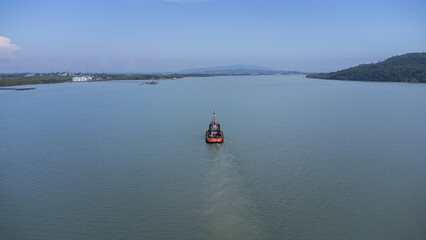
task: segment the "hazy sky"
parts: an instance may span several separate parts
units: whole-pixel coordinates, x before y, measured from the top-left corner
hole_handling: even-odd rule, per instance
[[[0,0],[0,72],[50,72],[51,68],[55,71],[86,71],[88,63],[91,72],[144,72],[173,71],[190,68],[240,64],[262,66],[280,70],[319,71],[332,71],[363,63],[375,62],[385,58],[410,52],[426,52],[426,0],[358,0],[354,1],[336,0],[252,0],[68,0],[36,1]]]

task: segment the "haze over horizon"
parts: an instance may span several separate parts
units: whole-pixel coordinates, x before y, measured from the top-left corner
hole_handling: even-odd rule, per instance
[[[187,69],[234,65],[255,65],[277,70],[291,70],[309,72],[333,71],[365,63],[376,62],[393,56],[411,52],[426,52],[426,2],[419,0],[340,1],[326,0],[285,1],[199,0],[134,0],[52,1],[42,0],[38,1],[16,0],[17,1],[0,1],[0,72],[19,72],[86,71],[89,64],[89,72],[169,72]]]

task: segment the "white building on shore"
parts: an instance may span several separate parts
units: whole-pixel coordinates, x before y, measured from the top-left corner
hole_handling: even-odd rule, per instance
[[[90,76],[75,76],[77,77],[73,77],[72,80],[74,82],[84,82],[92,80],[92,77]]]

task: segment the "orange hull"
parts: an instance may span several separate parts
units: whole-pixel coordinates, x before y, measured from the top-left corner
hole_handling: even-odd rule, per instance
[[[222,143],[223,141],[223,133],[221,130],[220,133],[221,136],[219,137],[210,137],[208,133],[208,130],[206,133],[206,142],[209,143]]]

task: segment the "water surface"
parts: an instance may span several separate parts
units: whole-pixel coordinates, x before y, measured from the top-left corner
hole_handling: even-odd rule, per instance
[[[302,76],[256,76],[252,77],[229,77],[187,78],[174,81],[162,81],[158,86],[140,85],[133,81],[117,82],[70,83],[37,86],[35,91],[0,91],[0,237],[6,239],[423,239],[426,234],[426,119],[426,85],[419,84],[351,82],[307,79]],[[204,134],[211,119],[211,109],[215,109],[225,136],[224,144],[207,145],[204,141]]]

